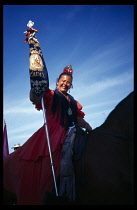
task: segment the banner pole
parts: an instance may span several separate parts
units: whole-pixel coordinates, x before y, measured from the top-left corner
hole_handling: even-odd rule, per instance
[[[47,140],[48,147],[50,159],[51,167],[52,167],[52,171],[54,182],[55,189],[56,195],[57,197],[58,195],[58,193],[56,181],[54,168],[53,163],[52,157],[51,150],[50,142],[48,129],[46,117],[46,110],[44,104],[44,100],[42,96],[41,100],[43,113],[44,121],[45,128]]]

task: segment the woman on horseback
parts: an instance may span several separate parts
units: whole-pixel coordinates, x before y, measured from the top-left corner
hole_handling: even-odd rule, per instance
[[[14,190],[10,185],[12,181],[6,175],[6,171],[4,177],[5,188],[17,195],[17,205],[43,205],[45,192],[51,192],[54,188],[54,184],[50,161],[44,124],[40,129],[33,134],[18,150],[13,153],[11,153],[5,162],[5,171],[6,169],[6,164],[10,165],[10,161],[15,163],[12,166],[16,168],[13,171],[13,178],[17,177],[16,178],[16,185]],[[77,124],[81,127],[88,130],[92,130],[91,126],[83,119],[85,114],[81,111],[83,106],[71,96],[68,91],[72,86],[72,79],[73,81],[72,72],[72,68],[69,64],[62,72],[57,80],[56,85],[56,89],[52,90],[48,88],[43,96],[44,100],[44,105],[46,109],[46,116],[50,141],[52,155],[54,167],[55,172],[56,180],[58,180],[60,172],[61,149],[65,138],[70,130],[72,128]],[[35,106],[37,110],[41,110],[42,108],[40,99],[36,97],[36,96],[31,89],[30,94],[30,100]]]
[[[44,202],[44,198],[45,192],[49,192],[54,190],[54,181],[52,172],[51,167],[52,166],[51,159],[49,151],[47,132],[48,131],[50,143],[52,158],[54,166],[55,176],[56,180],[58,180],[60,173],[61,151],[63,143],[69,131],[77,124],[82,127],[88,130],[92,130],[89,124],[83,119],[85,114],[81,111],[82,105],[71,96],[68,91],[72,86],[72,82],[73,78],[72,75],[73,71],[71,65],[67,66],[60,75],[56,83],[56,89],[54,90],[49,89],[49,85],[48,74],[46,66],[40,46],[40,45],[33,33],[28,37],[28,41],[30,52],[30,81],[31,85],[30,96],[30,100],[35,106],[37,110],[43,109],[43,113],[46,108],[46,119],[47,129],[45,133],[45,124],[38,130],[17,150],[4,159],[4,189],[14,194],[17,198],[17,205],[42,205]],[[29,21],[27,25],[31,31],[35,22]],[[43,107],[43,102],[44,104],[44,110]]]

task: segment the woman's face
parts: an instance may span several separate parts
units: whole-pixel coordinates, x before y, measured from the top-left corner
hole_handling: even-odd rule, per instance
[[[57,83],[57,87],[58,91],[63,92],[61,93],[66,94],[67,92],[70,88],[72,84],[72,80],[71,76],[66,75],[62,75],[58,82]]]

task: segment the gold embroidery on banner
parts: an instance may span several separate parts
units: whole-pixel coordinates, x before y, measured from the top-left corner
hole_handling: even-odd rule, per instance
[[[32,40],[28,40],[28,43],[30,44],[34,44],[36,43]]]
[[[45,78],[44,73],[43,72],[39,72],[31,71],[30,73],[30,77],[40,76],[41,77]]]
[[[33,71],[39,70],[37,71],[42,71],[44,67],[43,62],[39,54],[38,56],[38,53],[34,53],[34,55],[31,51],[32,54],[30,56],[30,70],[35,70]]]
[[[34,47],[35,46],[36,47],[40,47],[40,44],[39,43],[35,43]]]
[[[33,54],[40,54],[38,55],[43,56],[42,53],[42,51],[40,49],[38,52],[38,50],[34,48],[30,48],[30,53]]]

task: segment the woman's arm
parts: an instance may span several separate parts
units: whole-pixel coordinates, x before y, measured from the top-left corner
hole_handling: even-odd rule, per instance
[[[41,109],[42,111],[41,99],[43,96],[44,100],[45,107],[51,105],[52,103],[53,98],[54,94],[54,91],[49,89],[49,87],[41,97],[37,97],[33,92],[31,88],[30,92],[30,96],[29,94],[30,101],[31,101],[34,106],[35,104],[35,108],[40,111]]]
[[[81,117],[78,116],[77,118],[77,122],[79,126],[88,130],[88,131],[92,131],[92,127]]]

